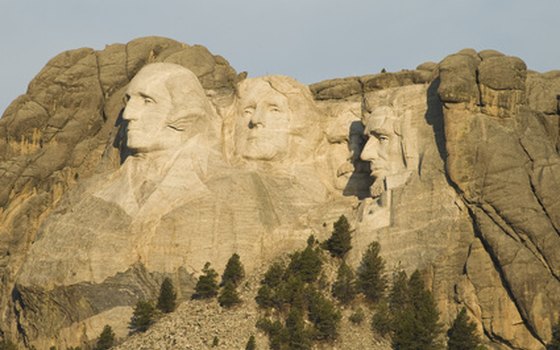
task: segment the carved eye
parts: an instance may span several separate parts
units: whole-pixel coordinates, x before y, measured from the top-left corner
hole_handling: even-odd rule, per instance
[[[389,141],[389,137],[386,135],[378,135],[378,138],[381,143],[387,143]]]
[[[276,105],[270,105],[269,107],[269,111],[272,112],[280,112],[280,108]]]
[[[255,110],[255,108],[253,107],[248,107],[243,110],[243,115],[247,117],[248,117],[252,116]]]
[[[143,96],[143,100],[144,104],[150,104],[155,103],[155,100],[150,97],[146,96]]]
[[[123,102],[125,105],[129,102],[130,98],[130,95],[129,94],[125,94],[123,97]]]

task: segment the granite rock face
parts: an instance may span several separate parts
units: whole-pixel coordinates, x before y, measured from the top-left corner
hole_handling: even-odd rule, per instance
[[[304,245],[309,234],[326,240],[333,222],[344,213],[355,229],[350,260],[355,266],[371,240],[379,240],[389,271],[420,269],[435,295],[443,322],[449,324],[464,305],[491,347],[507,349],[542,349],[560,312],[560,118],[559,114],[560,74],[529,72],[522,60],[493,51],[462,50],[438,63],[423,63],[415,70],[329,80],[307,87],[290,78],[279,76],[247,78],[204,48],[153,37],[108,46],[103,50],[80,49],[63,53],[51,60],[30,84],[28,93],[15,100],[0,119],[0,272],[2,276],[1,329],[4,334],[38,349],[86,344],[97,336],[108,323],[123,337],[136,300],[154,298],[164,277],[173,278],[181,300],[189,297],[202,266],[207,260],[220,271],[231,254],[238,252],[249,274],[281,254]]]

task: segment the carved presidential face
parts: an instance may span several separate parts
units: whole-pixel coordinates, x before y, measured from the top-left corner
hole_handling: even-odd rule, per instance
[[[256,79],[241,86],[239,105],[241,114],[236,121],[236,136],[235,143],[236,153],[244,158],[254,160],[280,160],[287,154],[289,145],[291,113],[287,97],[276,90],[266,81]]]
[[[364,120],[364,133],[367,138],[367,141],[361,153],[361,159],[370,162],[371,174],[375,179],[382,179],[388,176],[398,173],[406,168],[403,153],[399,128],[399,121],[391,108],[387,107],[378,107],[371,112]]]
[[[126,105],[122,116],[128,122],[127,133],[127,146],[138,153],[147,153],[177,148],[187,139],[197,133],[204,132],[208,127],[211,116],[211,109],[203,90],[196,76],[186,68],[171,63],[156,63],[145,66],[131,81],[126,92],[125,99]]]

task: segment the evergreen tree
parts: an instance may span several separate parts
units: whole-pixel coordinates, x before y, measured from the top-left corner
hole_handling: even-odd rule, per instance
[[[448,341],[447,346],[449,350],[475,350],[480,342],[480,340],[476,333],[476,324],[469,321],[465,308],[462,308],[447,333],[449,338]]]
[[[344,258],[348,251],[352,248],[351,243],[351,233],[350,226],[347,219],[344,215],[341,215],[339,219],[334,223],[333,231],[330,238],[325,242],[326,249],[330,252],[332,256],[340,258]]]
[[[311,349],[311,340],[308,333],[305,328],[305,325],[302,310],[296,307],[292,307],[286,319],[286,329],[288,336],[288,348],[296,350],[306,350]]]
[[[357,271],[357,284],[358,290],[364,294],[367,300],[374,303],[379,301],[384,294],[387,284],[386,278],[384,274],[385,261],[379,256],[380,248],[379,243],[374,241],[368,247],[362,258],[362,259]]]
[[[249,338],[245,348],[245,350],[256,350],[256,343],[254,335],[251,335]]]
[[[384,337],[388,335],[392,329],[392,322],[391,313],[388,304],[384,297],[376,306],[375,313],[373,314],[371,324],[373,330],[379,334]]]
[[[218,303],[219,301],[220,306],[227,308],[233,307],[235,305],[241,303],[241,300],[234,284],[232,281],[227,281],[225,285],[222,289],[218,298]]]
[[[221,285],[225,285],[228,282],[233,282],[234,286],[238,286],[240,281],[245,277],[245,273],[244,268],[240,260],[240,256],[235,252],[230,258],[227,263],[224,272],[222,276],[222,280]]]
[[[12,341],[5,339],[0,342],[0,350],[16,350],[18,349],[17,345],[12,342]]]
[[[349,266],[343,261],[338,269],[337,278],[332,287],[332,293],[335,298],[343,304],[347,304],[351,302],[356,297],[355,278],[354,273],[351,267]]]
[[[401,310],[408,305],[409,301],[408,292],[408,277],[404,271],[401,270],[393,274],[393,281],[391,289],[389,295],[389,305],[390,311],[394,314]]]
[[[557,323],[552,329],[552,338],[550,342],[547,347],[547,350],[560,350],[560,316]]]
[[[439,314],[431,293],[425,288],[419,272],[415,271],[411,276],[408,283],[408,303],[402,306],[400,310],[395,313],[393,324],[394,333],[392,339],[394,348],[402,350],[428,350],[442,348],[438,341],[441,331],[441,326],[438,322]]]
[[[145,332],[154,322],[154,317],[155,309],[151,302],[140,300],[136,304],[129,326],[132,332]]]
[[[292,254],[288,268],[288,272],[295,276],[299,276],[303,282],[311,283],[315,281],[319,275],[322,267],[322,260],[319,251],[313,247],[310,243],[303,251],[299,251]]]
[[[268,269],[265,274],[263,280],[261,280],[261,286],[258,291],[255,299],[258,305],[263,308],[270,308],[274,307],[280,309],[282,302],[276,291],[281,288],[278,288],[282,282],[285,271],[284,265],[278,262],[274,262]]]
[[[311,290],[308,292],[309,302],[309,319],[314,325],[316,331],[313,338],[320,340],[334,340],[337,336],[337,331],[339,323],[341,317],[340,313],[332,303],[316,290]]]
[[[166,277],[163,281],[160,288],[160,293],[158,298],[157,307],[160,310],[165,313],[169,313],[174,311],[176,307],[176,295],[171,278]]]
[[[192,297],[194,299],[207,299],[215,297],[218,293],[218,285],[217,280],[218,274],[214,269],[210,267],[210,263],[208,261],[204,267],[202,271],[203,275],[200,276],[198,281],[195,287],[195,292]]]
[[[94,350],[107,350],[111,348],[114,344],[114,341],[115,335],[112,329],[109,325],[105,325],[98,339],[95,347]]]

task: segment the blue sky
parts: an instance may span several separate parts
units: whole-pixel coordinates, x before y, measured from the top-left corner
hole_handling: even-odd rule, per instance
[[[463,48],[470,47],[480,50],[490,48],[522,58],[530,68],[541,72],[560,68],[560,0],[339,0],[197,0],[144,1],[139,0],[0,0],[0,42],[3,46],[0,58],[0,111],[4,110],[13,99],[26,91],[29,82],[51,58],[62,51],[82,47],[101,49],[107,44],[127,42],[138,37],[152,35],[164,36],[190,44],[200,44],[225,57],[237,71],[248,71],[250,76],[269,74],[287,74],[307,84],[331,78],[376,73],[385,68],[389,71],[414,68],[424,61],[437,61]]]

